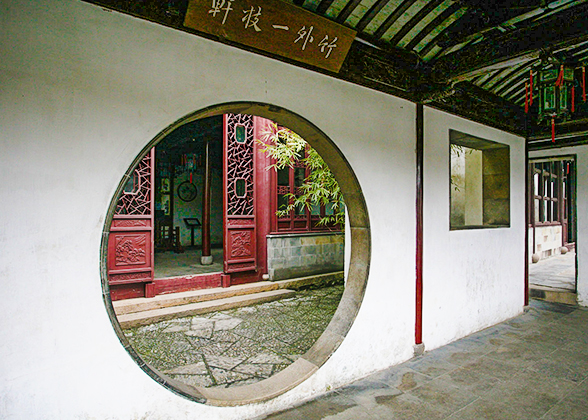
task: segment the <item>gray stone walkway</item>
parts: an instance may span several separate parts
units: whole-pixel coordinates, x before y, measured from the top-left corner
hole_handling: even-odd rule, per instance
[[[135,351],[151,366],[175,379],[191,385],[207,387],[230,387],[254,383],[269,377],[290,365],[310,348],[322,333],[330,321],[339,303],[344,287],[340,285],[314,290],[298,291],[294,297],[252,306],[160,322],[146,326],[125,330],[125,334]]]
[[[408,419],[428,420],[441,419],[502,419],[506,420],[529,419],[571,420],[588,419],[588,310],[533,300],[528,311],[522,315],[425,354],[403,364],[392,367],[294,408],[261,418],[275,420],[303,419],[307,420]]]
[[[529,284],[553,288],[574,291],[576,286],[575,269],[575,259],[576,255],[573,250],[563,255],[557,255],[540,261],[534,264],[529,264]]]

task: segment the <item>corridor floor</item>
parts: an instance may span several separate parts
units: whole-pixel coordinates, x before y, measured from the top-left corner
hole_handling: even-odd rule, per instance
[[[571,291],[575,291],[576,285],[576,276],[575,271],[576,257],[575,250],[570,252],[550,257],[533,264],[529,264],[529,284],[559,289],[563,289]]]
[[[509,419],[550,419],[557,420],[588,419],[588,310],[564,305],[533,300],[524,314],[474,334],[399,365],[387,369],[294,408],[258,418],[272,420],[303,419],[307,420],[408,419],[428,420],[441,419]]]

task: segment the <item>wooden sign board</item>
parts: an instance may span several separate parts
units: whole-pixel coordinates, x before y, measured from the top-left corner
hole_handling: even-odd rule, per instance
[[[355,37],[356,31],[311,13],[294,5],[277,0],[190,0],[184,23],[186,27],[214,35],[220,38],[225,39],[334,72],[338,72]]]

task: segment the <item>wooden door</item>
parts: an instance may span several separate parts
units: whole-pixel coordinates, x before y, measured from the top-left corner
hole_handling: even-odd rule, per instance
[[[257,281],[256,211],[255,206],[255,159],[254,120],[252,116],[237,114],[224,114],[224,121],[224,227],[224,273],[230,275],[230,284],[236,284]]]
[[[133,173],[133,177],[127,182],[119,200],[111,225],[108,244],[107,268],[111,296],[112,300],[153,296],[154,259],[153,250],[154,199],[153,194],[155,149],[153,148],[143,159]]]

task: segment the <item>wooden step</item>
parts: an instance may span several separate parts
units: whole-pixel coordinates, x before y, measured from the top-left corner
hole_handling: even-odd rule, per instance
[[[157,322],[186,316],[190,316],[240,307],[273,301],[293,296],[297,292],[290,290],[282,289],[242,295],[233,296],[219,299],[168,307],[118,315],[117,318],[122,328],[124,329],[151,324]]]

